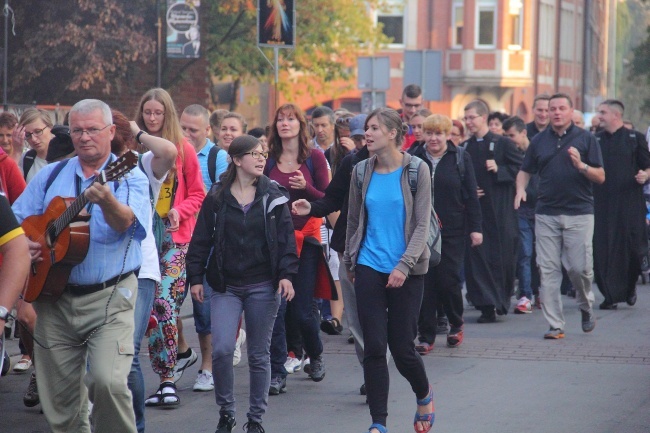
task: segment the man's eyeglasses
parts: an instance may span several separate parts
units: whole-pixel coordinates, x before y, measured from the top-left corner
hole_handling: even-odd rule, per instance
[[[25,133],[25,139],[28,140],[32,138],[33,137],[39,137],[43,134],[44,130],[48,128],[49,127],[44,127],[46,128],[38,129],[35,130],[31,133]]]
[[[258,159],[262,156],[265,160],[268,159],[269,154],[268,152],[264,152],[250,151],[252,152],[247,152],[243,154],[250,154],[254,159]]]
[[[110,124],[102,128],[76,129],[71,130],[70,135],[74,138],[80,138],[82,137],[85,132],[88,136],[93,137],[97,135],[102,131],[108,127],[112,125]]]
[[[404,107],[408,109],[418,109],[422,107],[422,104],[416,104],[404,103]]]
[[[165,116],[164,115],[164,111],[151,111],[147,110],[143,112],[143,115],[148,118],[149,117],[153,116],[157,118]]]
[[[467,116],[462,119],[466,122],[469,121],[473,121],[482,116],[477,115],[473,115],[471,116]]]

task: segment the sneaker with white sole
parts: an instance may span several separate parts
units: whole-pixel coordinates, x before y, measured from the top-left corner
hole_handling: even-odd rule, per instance
[[[186,352],[178,355],[176,364],[173,370],[173,376],[172,380],[175,384],[181,378],[185,370],[189,367],[196,363],[198,356],[196,352],[192,348],[188,348]]]
[[[303,359],[302,359],[300,368],[307,374],[311,374],[311,371],[310,358],[305,355],[304,355]]]
[[[302,366],[302,363],[300,359],[296,358],[296,357],[293,351],[290,351],[287,356],[287,360],[284,364],[285,370],[286,368],[287,373],[292,374],[301,370]]]
[[[213,376],[211,372],[206,370],[199,370],[195,383],[193,387],[193,391],[199,391],[201,392],[214,390],[214,383]]]
[[[528,314],[532,312],[532,304],[530,300],[525,296],[524,296],[519,299],[519,300],[516,307],[515,306],[514,313],[517,314]]]
[[[235,366],[239,364],[241,360],[241,348],[244,343],[246,340],[246,332],[244,329],[240,329],[238,337],[237,337],[235,349],[233,357],[233,366]]]

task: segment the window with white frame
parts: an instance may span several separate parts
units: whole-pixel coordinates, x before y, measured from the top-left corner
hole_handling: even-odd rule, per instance
[[[574,12],[572,8],[573,5],[563,5],[561,12],[560,33],[561,31],[560,37],[562,42],[560,46],[560,59],[564,61],[570,61],[575,58],[576,40],[576,34],[577,34],[575,21]]]
[[[539,56],[545,58],[554,58],[555,36],[555,2],[552,0],[542,0],[540,3],[539,33],[538,38],[539,36]]]
[[[463,43],[464,14],[464,6],[463,1],[455,1],[453,5],[452,12],[452,23],[453,27],[452,32],[452,45],[455,47],[461,47]]]
[[[404,22],[405,0],[387,0],[383,3],[383,7],[376,12],[376,19],[378,24],[382,24],[382,32],[393,41],[389,44],[392,46],[404,44]]]
[[[495,48],[496,44],[496,23],[497,9],[496,0],[481,0],[476,3],[476,20],[475,43],[476,48]]]
[[[509,45],[509,49],[514,50],[518,50],[522,48],[523,42],[523,31],[524,9],[523,0],[509,0],[509,18],[511,26],[511,31]]]

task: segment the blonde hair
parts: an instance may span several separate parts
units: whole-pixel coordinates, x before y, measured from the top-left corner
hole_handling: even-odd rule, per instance
[[[144,122],[143,109],[145,103],[152,100],[159,102],[164,107],[164,120],[161,132],[161,137],[174,143],[182,160],[184,160],[184,147],[183,145],[186,140],[182,133],[178,114],[172,99],[168,92],[161,88],[152,88],[143,95],[139,103],[138,108],[135,114],[135,120],[142,131],[149,132]],[[172,179],[172,174],[176,174],[176,162],[166,179],[166,182]]]
[[[30,124],[40,119],[47,127],[52,128],[53,126],[53,122],[51,117],[49,113],[45,110],[32,107],[25,110],[21,116],[18,125],[23,126]]]
[[[437,133],[442,133],[446,135],[450,135],[453,125],[453,124],[450,118],[446,116],[438,114],[434,114],[426,118],[423,123],[423,131],[431,131]]]

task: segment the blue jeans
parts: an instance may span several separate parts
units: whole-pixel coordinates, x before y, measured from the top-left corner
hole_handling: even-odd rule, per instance
[[[531,284],[532,278],[532,270],[531,266],[535,240],[535,221],[520,217],[518,217],[519,235],[519,251],[517,263],[517,275],[519,282],[519,296],[526,296],[529,300],[533,298],[533,292]]]
[[[235,412],[233,357],[239,321],[243,310],[245,315],[247,334],[247,349],[250,379],[250,390],[248,419],[261,423],[268,404],[268,394],[271,376],[270,357],[270,349],[273,327],[280,303],[280,295],[270,282],[242,287],[227,286],[225,293],[213,292],[210,299],[212,319],[213,370],[215,381],[215,396],[221,412]]]
[[[196,301],[192,296],[193,312],[193,316],[195,324],[195,330],[198,335],[209,335],[211,331],[210,301],[212,290],[204,277],[203,285],[204,289],[204,301],[203,303]]]
[[[145,397],[145,385],[140,363],[139,356],[140,346],[147,328],[154,300],[156,288],[156,281],[149,279],[138,279],[138,291],[134,314],[134,355],[130,372],[128,376],[128,387],[132,393],[133,404],[136,421],[136,426],[139,433],[145,432],[145,407],[144,403]]]
[[[272,377],[280,377],[285,378],[288,374],[284,366],[284,364],[287,359],[287,345],[285,319],[287,306],[287,301],[282,297],[273,328],[270,352],[271,369]]]

